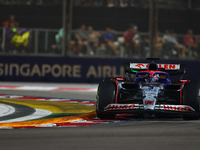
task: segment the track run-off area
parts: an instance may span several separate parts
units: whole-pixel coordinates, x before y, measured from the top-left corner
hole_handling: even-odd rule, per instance
[[[178,150],[189,149],[199,149],[200,145],[200,120],[190,121],[185,121],[180,117],[150,118],[138,118],[134,115],[118,115],[114,120],[101,120],[96,118],[95,109],[95,100],[97,84],[66,84],[44,83],[34,83],[0,82],[0,149],[3,150],[12,150],[18,149],[22,150],[33,149],[53,150],[58,149],[137,149],[153,149],[157,150],[164,149],[174,149]]]
[[[132,119],[126,117],[129,117],[133,115],[117,115],[116,119],[110,120],[104,120],[96,118],[95,107],[95,100],[67,99],[68,98],[50,97],[29,96],[6,94],[0,94],[0,129],[28,128],[34,128],[57,127],[69,127],[84,126],[106,124],[117,123],[127,121]],[[0,85],[0,88],[3,92],[4,90],[27,91],[66,91],[71,92],[69,91],[80,92],[96,92],[97,88],[87,87],[60,87],[34,86],[28,85],[30,86],[24,85],[26,86],[18,85]]]
[[[1,94],[0,97],[0,129],[26,128],[33,128],[56,127],[62,127],[83,126],[96,125],[110,123],[114,123],[122,121],[120,118],[124,118],[126,116],[120,115],[114,120],[103,120],[96,118],[95,107],[95,101],[88,100],[84,100],[68,99],[62,98],[40,97],[21,96],[13,95],[5,95]]]

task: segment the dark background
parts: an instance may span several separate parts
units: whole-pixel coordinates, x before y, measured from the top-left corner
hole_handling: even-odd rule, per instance
[[[144,32],[148,32],[149,22],[149,9],[147,8],[128,7],[124,8],[116,7],[112,8],[102,7],[74,7],[73,10],[73,26],[72,24],[73,30],[77,28],[82,24],[84,24],[93,26],[95,30],[104,30],[106,26],[108,26],[114,29],[119,31],[123,31],[132,23],[137,24],[139,31]],[[41,6],[33,5],[29,6],[25,5],[0,5],[0,27],[4,21],[8,20],[11,14],[15,14],[16,19],[19,23],[20,27],[37,28],[42,28],[57,29],[61,28],[62,24],[62,5],[52,6]],[[162,33],[166,29],[173,29],[177,33],[181,34],[185,34],[188,28],[192,28],[195,34],[200,34],[200,21],[199,17],[200,15],[200,11],[188,9],[159,9],[159,15],[158,28]]]

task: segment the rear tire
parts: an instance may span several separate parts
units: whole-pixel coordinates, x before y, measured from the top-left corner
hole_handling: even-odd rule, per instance
[[[186,120],[199,120],[199,102],[200,94],[199,96],[200,92],[200,80],[192,80],[189,82],[185,83],[183,91],[183,105],[188,105],[190,106],[195,110],[196,114],[188,115],[190,114],[184,115],[183,114],[183,119]]]
[[[104,109],[106,106],[112,103],[115,103],[116,93],[116,84],[111,82],[108,82],[104,81],[106,82],[101,82],[99,85],[97,92],[97,97],[96,95],[97,100],[96,107],[96,113],[98,118],[105,119],[114,119],[116,115],[116,114],[108,112],[105,112]]]

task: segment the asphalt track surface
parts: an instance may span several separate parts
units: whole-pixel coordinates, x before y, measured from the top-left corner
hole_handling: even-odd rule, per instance
[[[0,130],[0,150],[60,150],[65,149],[70,150],[83,149],[87,150],[100,149],[120,149],[124,150],[128,149],[143,150],[143,149],[166,150],[172,149],[177,150],[195,149],[196,150],[200,149],[200,121],[183,121],[182,118],[170,118],[154,119],[148,118],[150,119],[141,119],[130,121],[112,124],[77,127],[68,127],[46,128],[24,129]],[[83,92],[59,91],[26,91],[4,90],[0,90],[0,94],[16,94],[21,95],[44,96],[48,96],[66,98],[78,98],[83,99],[94,100],[96,92]],[[69,87],[73,86],[74,87],[94,87],[98,85],[70,84],[51,84],[51,86]],[[50,86],[49,84],[26,83],[34,85]],[[0,83],[4,85],[6,84],[11,85],[18,84],[25,85],[22,83]]]

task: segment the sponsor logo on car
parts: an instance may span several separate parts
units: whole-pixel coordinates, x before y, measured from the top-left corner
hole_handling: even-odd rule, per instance
[[[185,105],[155,105],[155,110],[160,110],[173,111],[186,112],[190,112],[195,111],[192,107]],[[108,105],[106,108],[105,106],[105,110],[127,110],[140,109],[144,109],[144,105],[142,104],[112,104]]]
[[[180,68],[180,64],[157,64],[158,66],[158,68],[163,68],[167,70],[179,70]],[[147,69],[149,64],[147,63],[130,63],[130,68],[137,69]]]
[[[154,101],[145,101],[145,105],[153,105],[154,103]]]
[[[145,66],[144,64],[139,64],[135,65],[135,66],[141,69],[142,67],[146,67]]]
[[[190,80],[178,80],[178,81],[183,83],[188,82],[190,82]]]
[[[104,109],[109,110],[125,110],[134,109],[138,109],[139,107],[138,108],[139,104],[111,104],[109,105]]]
[[[161,105],[161,109],[173,111],[189,112],[194,111],[194,109],[192,107],[183,105]]]

